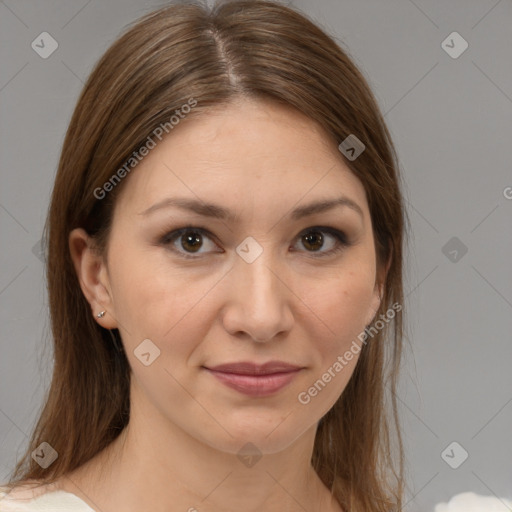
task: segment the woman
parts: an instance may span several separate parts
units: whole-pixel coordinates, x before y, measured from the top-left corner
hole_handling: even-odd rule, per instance
[[[273,2],[247,0],[220,4],[211,10],[199,5],[170,5],[145,16],[116,41],[97,64],[83,90],[65,138],[46,226],[48,253],[47,271],[55,355],[54,373],[48,397],[27,451],[6,487],[0,511],[52,509],[111,511],[153,510],[336,511],[388,511],[402,508],[402,448],[394,396],[402,342],[402,244],[404,217],[395,151],[379,109],[363,76],[332,39],[297,11]],[[386,386],[390,389],[391,423],[385,408]]]

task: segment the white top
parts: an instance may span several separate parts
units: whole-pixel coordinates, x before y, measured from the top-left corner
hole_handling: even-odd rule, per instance
[[[45,488],[20,490],[16,489],[9,495],[7,487],[0,487],[0,512],[96,512],[92,508],[76,495],[66,491],[56,490],[45,492]]]
[[[43,487],[35,489],[13,490],[11,495],[7,494],[8,488],[0,486],[0,512],[96,512],[75,494],[61,490],[53,490],[49,491]],[[465,492],[455,496],[447,503],[436,504],[434,512],[500,512],[505,510],[504,504],[512,509],[512,501],[502,498],[481,496],[471,492]]]

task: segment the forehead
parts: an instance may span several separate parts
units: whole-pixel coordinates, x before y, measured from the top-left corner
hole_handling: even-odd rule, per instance
[[[218,106],[205,113],[181,121],[131,172],[118,201],[117,209],[139,212],[167,197],[184,196],[222,204],[241,212],[245,209],[255,212],[262,208],[290,207],[301,201],[308,202],[315,198],[333,197],[340,194],[350,197],[366,210],[366,198],[362,184],[345,163],[335,144],[318,124],[293,108],[265,100],[239,100],[228,105]]]

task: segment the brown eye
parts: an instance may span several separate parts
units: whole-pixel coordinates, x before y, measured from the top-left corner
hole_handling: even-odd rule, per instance
[[[344,232],[328,227],[314,227],[302,232],[303,233],[299,235],[301,243],[307,250],[306,252],[312,253],[316,257],[329,256],[342,250],[350,245]],[[321,250],[327,247],[327,250]]]
[[[202,236],[199,232],[189,231],[181,236],[180,240],[182,248],[189,249],[193,252],[197,252],[202,245]]]
[[[311,250],[316,251],[320,249],[323,245],[323,237],[320,231],[312,231],[302,237],[304,242],[304,246]]]
[[[174,252],[185,258],[197,258],[202,254],[204,255],[208,252],[222,252],[217,250],[215,250],[216,246],[208,232],[202,228],[196,228],[190,226],[173,231],[163,236],[160,240],[161,245],[169,246],[169,248]],[[208,243],[206,243],[206,250],[201,251],[205,244],[205,240],[208,240],[211,246],[212,250],[208,251]],[[198,256],[193,256],[193,254],[197,254]]]
[[[213,241],[213,237],[206,229],[192,226],[188,226],[183,228],[169,232],[159,239],[160,243],[179,255],[184,258],[197,259],[202,255],[207,255],[212,252],[222,252]],[[351,245],[344,233],[334,228],[326,227],[313,227],[304,231],[298,236],[299,241],[306,251],[315,257],[322,257],[332,255]],[[208,251],[208,243],[212,245]]]

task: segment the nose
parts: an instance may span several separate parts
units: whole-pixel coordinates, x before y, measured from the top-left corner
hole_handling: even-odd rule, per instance
[[[290,308],[294,295],[286,281],[282,267],[278,266],[268,258],[265,250],[261,255],[253,263],[248,263],[241,258],[236,261],[232,270],[228,275],[228,299],[223,311],[223,324],[227,332],[236,337],[247,337],[256,342],[269,342],[279,335],[283,335],[291,329],[295,319]]]

